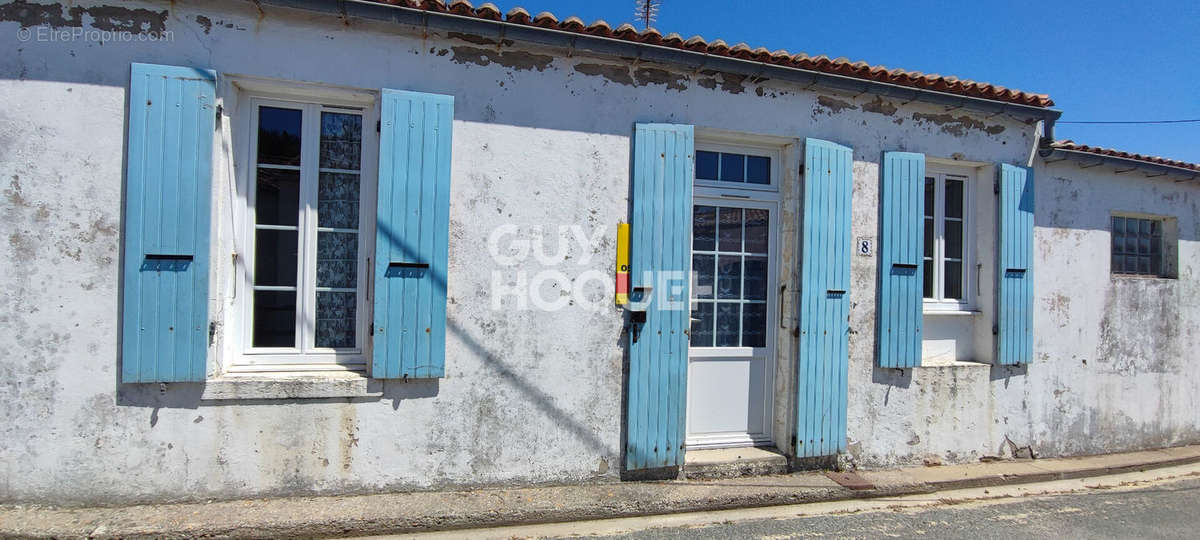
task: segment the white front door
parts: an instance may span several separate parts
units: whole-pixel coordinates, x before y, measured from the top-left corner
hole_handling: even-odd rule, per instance
[[[697,194],[693,209],[693,230],[690,347],[688,352],[687,447],[718,447],[764,445],[771,443],[775,327],[777,323],[776,243],[777,204],[773,202],[704,197]]]

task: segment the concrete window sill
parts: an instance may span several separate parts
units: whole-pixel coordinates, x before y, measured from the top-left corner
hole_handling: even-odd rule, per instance
[[[330,373],[322,374],[307,373],[298,375],[280,374],[230,375],[208,380],[205,384],[200,400],[303,399],[354,398],[382,397],[383,393],[383,381],[355,373]]]
[[[943,360],[923,360],[922,365],[914,367],[915,369],[930,368],[950,368],[991,367],[991,364],[986,363],[969,361]]]

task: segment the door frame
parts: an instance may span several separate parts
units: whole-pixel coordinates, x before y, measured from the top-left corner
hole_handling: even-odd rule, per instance
[[[687,409],[691,399],[690,369],[693,358],[735,357],[752,355],[755,348],[738,347],[688,347],[688,368],[689,375],[685,401],[685,444],[687,449],[702,449],[775,445],[775,381],[777,365],[777,331],[780,321],[780,299],[777,293],[781,252],[779,242],[782,215],[778,192],[760,189],[740,189],[734,186],[695,185],[692,205],[708,205],[769,210],[768,262],[766,345],[763,388],[763,432],[754,434],[732,433],[716,433],[696,438],[690,435]],[[778,150],[760,147],[744,147],[757,153],[773,152],[772,158],[778,165],[772,167],[773,185],[778,187],[779,169],[783,166]],[[707,149],[708,145],[697,143],[697,148]],[[689,318],[691,301],[689,297]]]

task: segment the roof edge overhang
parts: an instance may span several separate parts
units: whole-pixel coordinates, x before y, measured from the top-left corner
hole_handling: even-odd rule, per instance
[[[1052,124],[1063,114],[1060,110],[949,93],[796,68],[606,37],[465,16],[447,12],[430,11],[366,0],[343,0],[335,3],[324,0],[256,0],[256,3],[371,20],[473,34],[498,41],[511,40],[586,52],[623,59],[677,65],[693,70],[707,69],[856,93],[869,93],[909,101],[918,101],[945,106],[948,110],[965,109],[994,114],[1010,114],[1019,119],[1044,121],[1044,139],[1052,139]]]
[[[1195,181],[1200,178],[1200,171],[1125,157],[1107,155],[1084,151],[1050,147],[1043,147],[1038,153],[1045,164],[1068,160],[1077,162],[1081,167],[1088,168],[1103,165],[1113,166],[1117,174],[1136,171],[1142,172],[1147,178],[1164,177],[1172,178],[1178,183]]]

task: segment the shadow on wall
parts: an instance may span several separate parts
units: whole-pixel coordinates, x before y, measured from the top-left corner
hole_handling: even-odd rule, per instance
[[[440,391],[440,380],[384,380],[383,397],[311,399],[271,399],[201,400],[205,383],[124,384],[120,382],[120,368],[116,371],[117,405],[124,406],[153,408],[150,420],[152,428],[157,422],[157,411],[162,408],[196,409],[205,406],[284,404],[364,403],[391,399],[393,410],[397,410],[403,400],[435,397]],[[584,442],[590,449],[602,455],[608,455],[608,447],[591,428],[579,422],[566,411],[555,404],[553,398],[516,371],[497,354],[488,349],[482,342],[452,320],[447,320],[447,327],[471,352],[499,375],[500,379],[519,391],[544,414],[577,439]],[[410,256],[416,256],[415,252],[387,226],[381,224],[378,229]],[[446,277],[431,271],[430,275],[440,287],[446,287]],[[118,359],[122,358],[120,342],[118,344]]]

